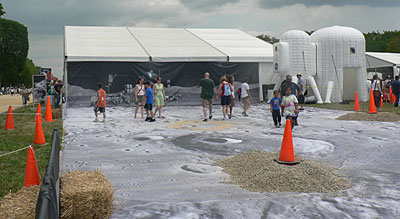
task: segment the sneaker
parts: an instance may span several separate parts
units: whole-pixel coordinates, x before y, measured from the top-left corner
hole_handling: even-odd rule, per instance
[[[248,117],[248,114],[244,112],[243,115],[246,117]]]
[[[302,111],[305,109],[303,108],[298,109]]]
[[[207,118],[205,118],[201,121],[206,122],[207,122]]]
[[[280,128],[282,126],[280,122],[279,125]]]
[[[99,121],[97,117],[93,122],[98,122]]]
[[[230,114],[228,114],[228,118],[231,119],[232,117],[232,115]]]
[[[210,113],[209,118],[210,119],[212,119],[212,115]]]
[[[243,112],[242,111],[242,115],[245,115],[247,113]]]
[[[145,121],[149,121],[151,118],[152,117],[146,117]]]
[[[104,119],[103,118],[102,123],[105,123],[107,121]]]
[[[155,122],[156,120],[154,118],[150,118],[149,122]]]

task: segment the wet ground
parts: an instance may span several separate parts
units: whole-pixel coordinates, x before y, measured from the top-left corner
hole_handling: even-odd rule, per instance
[[[165,106],[164,118],[152,123],[145,122],[141,119],[133,119],[133,108],[107,108],[107,123],[95,123],[92,108],[70,108],[66,110],[64,146],[61,168],[63,173],[69,170],[91,170],[100,169],[109,178],[115,189],[115,210],[111,218],[400,218],[400,122],[341,121],[334,119],[348,112],[311,108],[307,108],[299,117],[299,126],[294,128],[293,137],[295,153],[312,160],[320,161],[332,167],[337,168],[339,173],[350,179],[352,183],[351,188],[338,194],[310,193],[264,193],[250,192],[235,185],[222,183],[228,176],[222,172],[220,168],[213,165],[216,160],[254,149],[275,152],[280,150],[284,128],[274,128],[271,115],[266,105],[260,104],[250,108],[249,112],[250,116],[246,118],[240,115],[240,109],[236,108],[236,116],[229,120],[222,121],[222,114],[219,106],[215,106],[214,118],[208,122],[201,122],[202,111],[200,106]]]

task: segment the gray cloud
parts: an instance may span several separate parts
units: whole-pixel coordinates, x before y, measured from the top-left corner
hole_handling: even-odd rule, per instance
[[[295,4],[302,4],[308,7],[317,6],[328,5],[332,6],[361,5],[369,6],[374,7],[385,7],[398,6],[400,5],[400,1],[398,0],[342,0],[258,0],[258,3],[260,7],[267,8],[278,8]]]
[[[192,10],[207,11],[213,11],[224,5],[229,4],[233,4],[239,2],[239,0],[180,0],[181,3],[187,8]]]

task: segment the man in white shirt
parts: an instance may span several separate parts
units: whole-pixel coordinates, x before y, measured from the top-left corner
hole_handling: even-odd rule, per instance
[[[243,113],[242,111],[243,116],[247,117],[248,116],[247,111],[251,104],[251,96],[248,83],[248,78],[245,78],[244,83],[242,83],[241,88],[241,98],[243,102],[244,106],[243,107]]]

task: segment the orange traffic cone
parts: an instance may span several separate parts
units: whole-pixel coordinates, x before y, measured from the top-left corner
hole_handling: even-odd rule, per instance
[[[360,111],[360,109],[358,95],[357,90],[355,93],[355,100],[354,107],[354,111]]]
[[[381,95],[380,101],[381,99],[380,103],[380,107],[383,107],[383,99]]]
[[[39,102],[38,104],[36,113],[41,113],[41,106]]]
[[[42,121],[40,117],[42,116],[39,114],[40,115],[36,115],[36,126],[35,133],[34,144],[42,145],[45,144],[45,139],[42,126],[41,123]]]
[[[40,185],[40,178],[37,163],[34,152],[33,147],[29,147],[28,150],[27,160],[26,164],[25,179],[24,185],[25,187],[29,187],[33,185]]]
[[[5,129],[10,130],[14,129],[14,123],[13,116],[12,107],[10,104],[6,120]]]
[[[273,159],[277,162],[281,164],[294,165],[300,163],[297,161],[295,161],[295,156],[293,146],[293,141],[292,137],[291,124],[290,120],[286,120],[285,130],[284,133],[281,149],[279,159]]]
[[[53,122],[52,114],[51,109],[50,98],[48,95],[47,98],[46,108],[45,121],[48,122]]]
[[[368,113],[370,114],[377,113],[375,105],[375,103],[372,89],[371,88],[370,94],[369,109]]]

